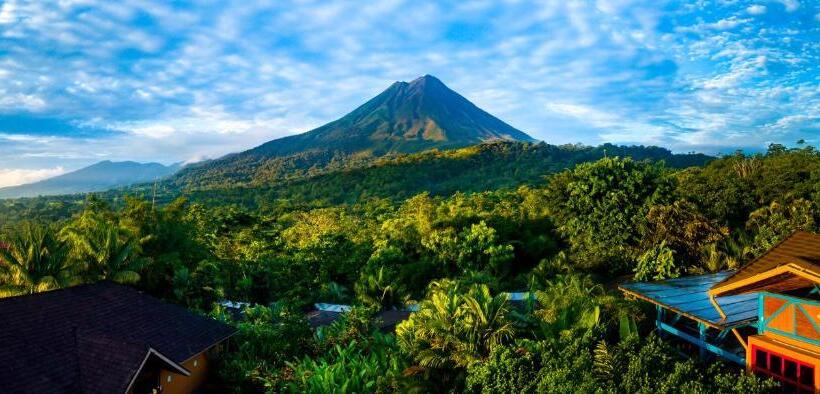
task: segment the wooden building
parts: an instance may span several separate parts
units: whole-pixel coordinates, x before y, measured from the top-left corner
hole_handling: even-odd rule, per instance
[[[189,393],[199,388],[207,376],[209,357],[227,339],[236,332],[232,327],[146,295],[129,287],[109,282],[96,283],[36,294],[0,299],[0,381],[0,393]]]
[[[796,232],[761,256],[735,272],[725,272],[653,282],[637,282],[624,284],[619,288],[629,297],[640,299],[656,304],[656,325],[659,331],[699,348],[702,357],[713,354],[746,367],[749,372],[774,377],[789,392],[820,392],[820,235],[803,232]]]

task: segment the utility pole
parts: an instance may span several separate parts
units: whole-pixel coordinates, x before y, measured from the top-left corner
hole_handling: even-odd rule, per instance
[[[157,184],[156,179],[153,185],[152,200],[152,211],[156,210],[155,209],[155,202],[156,198]]]

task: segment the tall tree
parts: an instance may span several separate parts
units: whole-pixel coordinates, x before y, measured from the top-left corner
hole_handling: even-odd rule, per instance
[[[27,294],[60,288],[74,283],[77,279],[69,262],[66,244],[58,240],[53,231],[46,226],[26,222],[11,231],[4,241],[0,241],[0,297]]]
[[[420,304],[420,310],[397,327],[397,339],[402,350],[411,355],[419,365],[426,368],[450,370],[457,368],[464,368],[482,360],[494,349],[507,343],[512,339],[514,331],[512,323],[507,317],[509,310],[506,297],[502,295],[491,296],[488,286],[482,285],[474,286],[464,293],[454,281],[445,280],[438,282],[433,282],[430,287],[430,296]]]
[[[61,231],[61,236],[72,246],[74,257],[86,264],[86,275],[92,280],[111,280],[121,283],[135,284],[140,280],[139,272],[148,259],[140,256],[141,246],[145,239],[140,239],[132,233],[121,228],[117,224],[107,221],[97,221],[91,226],[83,226],[84,228],[68,226]]]
[[[546,190],[546,201],[559,232],[569,244],[571,253],[578,264],[586,268],[607,268],[611,270],[619,270],[632,263],[639,253],[640,231],[650,206],[668,201],[672,185],[661,164],[650,164],[616,157],[583,164],[550,177]]]

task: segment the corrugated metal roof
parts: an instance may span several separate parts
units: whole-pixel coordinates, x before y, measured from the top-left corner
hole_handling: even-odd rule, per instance
[[[717,289],[754,276],[786,264],[793,264],[820,274],[820,235],[799,230],[756,259],[747,264],[721,282],[714,284],[713,288]]]
[[[753,293],[721,297],[717,297],[716,301],[727,316],[725,321],[716,308],[711,303],[708,292],[711,287],[732,275],[733,271],[726,271],[718,273],[679,278],[653,282],[634,282],[621,285],[619,289],[626,293],[656,304],[692,319],[699,321],[716,328],[723,329],[746,324],[757,319],[758,306],[757,293]]]

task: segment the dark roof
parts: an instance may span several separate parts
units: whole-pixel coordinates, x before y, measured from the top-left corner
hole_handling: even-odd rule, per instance
[[[381,332],[391,332],[395,330],[396,325],[409,317],[412,312],[400,310],[388,310],[377,313],[374,317]],[[311,328],[315,329],[319,327],[327,326],[331,324],[347,312],[338,312],[314,310],[307,313],[306,317]]]
[[[394,332],[397,325],[403,321],[409,318],[412,312],[411,311],[397,310],[388,310],[377,313],[376,318],[378,321],[380,331],[387,333]]]
[[[711,302],[708,292],[711,287],[733,274],[730,270],[718,273],[687,277],[651,282],[634,282],[621,285],[619,289],[628,295],[645,300],[692,319],[720,329],[730,328],[746,324],[757,320],[758,306],[758,298],[756,293],[718,297],[715,300],[720,306],[726,315],[725,321]]]
[[[337,312],[325,311],[313,310],[306,313],[306,317],[311,328],[315,329],[316,328],[329,325],[339,318],[344,312]]]
[[[742,267],[732,275],[712,287],[716,289],[724,287],[786,264],[793,264],[799,266],[803,269],[812,271],[820,275],[820,235],[802,231],[797,231],[759,257]]]
[[[0,319],[3,323],[0,332],[0,386],[3,393],[113,393],[125,391],[143,362],[151,358],[170,369],[224,340],[235,332],[232,327],[206,317],[197,315],[180,306],[167,303],[128,287],[110,282],[101,282],[93,285],[85,285],[30,295],[0,299]]]

